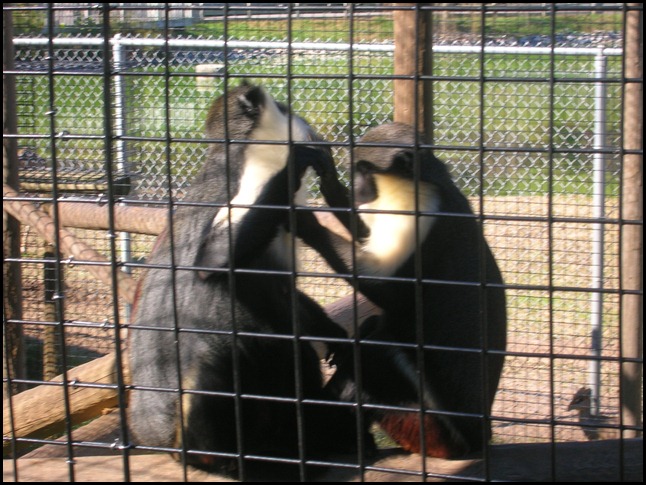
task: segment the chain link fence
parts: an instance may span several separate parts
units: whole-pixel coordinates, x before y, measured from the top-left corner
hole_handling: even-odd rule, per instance
[[[509,354],[494,413],[496,442],[512,442],[583,439],[581,429],[573,424],[554,427],[549,419],[576,419],[566,408],[575,389],[587,384],[593,371],[602,385],[601,413],[616,417],[619,412],[619,362],[610,359],[592,371],[589,365],[597,357],[617,357],[619,350],[619,226],[621,150],[622,68],[621,32],[585,43],[580,36],[491,36],[443,31],[433,46],[433,140],[436,155],[447,163],[453,176],[470,200],[475,212],[483,217],[486,235],[508,284]],[[326,141],[332,142],[340,173],[347,182],[350,144],[370,128],[393,120],[393,50],[391,30],[383,37],[362,18],[351,48],[320,35],[308,47],[284,46],[285,36],[243,39],[255,46],[214,48],[214,38],[172,42],[129,35],[113,37],[110,41],[111,108],[116,132],[114,175],[127,175],[132,185],[122,200],[155,203],[181,198],[205,155],[204,122],[210,102],[223,92],[225,82],[235,86],[242,78],[265,85],[270,94],[310,122]],[[52,62],[46,38],[15,38],[17,113],[22,176],[49,166],[52,158],[52,139],[56,139],[56,161],[61,169],[100,171],[105,169],[104,38],[88,37],[54,39]],[[340,279],[302,283],[320,303],[326,304],[351,291]],[[69,320],[100,322],[110,317],[109,302],[92,315],[70,304]],[[141,260],[149,253],[153,238],[133,235],[130,258]],[[603,317],[601,348],[592,349],[591,316]],[[100,289],[86,287],[85,306],[91,298],[111,298]],[[48,114],[52,92],[56,103],[56,126],[53,132]],[[99,341],[109,340],[100,329],[80,326]],[[592,249],[594,240],[601,241],[602,262],[596,261]],[[308,251],[304,263],[307,269],[322,264]],[[601,282],[592,283],[592,268],[601,263]],[[311,203],[320,203],[315,182],[311,180]],[[371,15],[389,19],[390,13],[376,9]],[[36,304],[29,318],[37,321],[40,307]],[[90,345],[104,354],[110,346]],[[601,298],[594,307],[589,295]],[[600,189],[602,205],[594,204]],[[66,284],[79,285],[71,276]],[[611,32],[622,29],[613,23]],[[560,48],[551,49],[552,39]]]
[[[467,46],[444,51],[440,48],[435,56],[433,76],[442,79],[433,83],[434,132],[436,144],[447,147],[439,151],[464,189],[473,195],[480,190],[479,160],[465,149],[482,146],[507,152],[486,154],[484,165],[493,175],[483,177],[486,195],[545,192],[544,180],[537,180],[546,169],[546,157],[532,152],[538,147],[552,146],[558,153],[554,160],[555,176],[563,178],[558,188],[565,193],[589,193],[593,184],[585,177],[592,169],[592,150],[618,146],[621,61],[620,49],[591,50],[562,48],[552,61],[542,48],[508,48],[505,53],[488,53],[483,60]],[[158,201],[168,197],[163,171],[166,135],[178,141],[173,144],[173,189],[181,193],[201,163],[205,145],[182,143],[182,139],[199,139],[204,137],[204,122],[210,102],[223,90],[224,53],[206,47],[171,47],[167,53],[143,39],[113,42],[124,62],[115,67],[123,90],[121,99],[115,100],[123,110],[124,137],[156,140],[125,140],[126,171],[135,177],[134,196]],[[376,52],[354,50],[351,60],[346,48],[330,49],[278,49],[268,44],[267,48],[233,49],[227,56],[226,67],[229,78],[243,77],[265,84],[273,96],[286,103],[289,84],[292,109],[311,122],[325,140],[345,145],[371,127],[392,120],[392,47]],[[78,46],[55,49],[56,93],[64,100],[57,110],[57,131],[86,138],[103,134],[102,73],[102,46],[88,46],[88,39],[77,39]],[[34,134],[48,135],[47,79],[24,75],[18,81],[20,125]],[[103,168],[102,140],[76,140],[59,145],[61,167]],[[18,39],[16,69],[34,73],[47,71],[47,52],[37,40]],[[594,146],[595,110],[605,110],[605,147]],[[618,155],[604,154],[608,171],[607,184],[617,186]],[[26,146],[47,160],[49,140],[43,139]],[[595,99],[595,71],[607,85],[603,100]],[[357,79],[348,90],[348,80],[334,77],[347,72],[351,62]],[[594,64],[598,56],[607,64],[599,74]],[[482,84],[476,81],[480,71],[485,78],[502,78]],[[553,75],[560,82],[552,86],[544,80]],[[307,77],[287,80],[288,74]],[[318,72],[333,76],[316,78]],[[167,65],[171,77],[163,76]],[[66,100],[67,93],[79,94]],[[347,152],[337,158],[347,160]]]

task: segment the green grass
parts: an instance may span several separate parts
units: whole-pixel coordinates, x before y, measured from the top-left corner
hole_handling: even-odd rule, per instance
[[[473,79],[433,82],[436,143],[464,147],[516,147],[520,153],[510,152],[495,162],[505,168],[504,177],[485,174],[485,192],[497,194],[541,194],[550,189],[544,164],[537,165],[523,153],[523,149],[546,148],[552,143],[555,148],[592,148],[594,87],[592,83],[568,82],[568,78],[587,76],[594,68],[593,57],[556,56],[554,72],[557,82],[553,85],[545,81],[551,72],[549,56],[488,55],[482,67],[479,55],[436,55],[433,72],[440,76],[465,76]],[[351,72],[347,55],[340,53],[336,55],[294,55],[289,65],[281,56],[239,58],[228,62],[229,76],[252,75],[254,81],[262,83],[279,101],[287,101],[287,74],[315,77],[293,79],[290,84],[292,109],[308,120],[328,141],[347,142],[351,134],[355,139],[370,127],[392,120],[393,110],[392,81],[388,79],[354,79],[350,100],[348,79],[319,78],[318,74],[345,76]],[[164,67],[133,69],[125,79],[128,110],[126,124],[129,135],[165,138],[167,128],[173,138],[198,138],[203,136],[203,124],[209,104],[223,89],[223,79],[214,78],[208,91],[197,91],[193,66],[171,67],[170,77],[162,76]],[[55,77],[56,132],[66,130],[75,135],[100,135],[104,134],[103,79],[98,76],[59,76]],[[28,127],[20,132],[31,134],[49,134],[47,77],[43,76],[21,76],[19,80],[19,123]],[[554,176],[552,189],[558,192],[588,194],[590,190],[591,155],[567,154],[553,157]],[[130,157],[145,174],[164,173],[166,149],[164,140],[157,142],[129,142]],[[190,178],[200,161],[205,147],[192,143],[175,142],[170,148],[173,176]],[[353,63],[354,74],[393,75],[391,55],[357,55]],[[58,144],[58,150],[69,150],[70,158],[78,157],[79,151],[102,164],[104,140],[68,140]],[[607,121],[609,133],[619,132],[620,119],[620,85],[609,84]],[[496,76],[534,78],[533,82],[493,81],[480,82],[481,68],[485,79]],[[464,163],[464,151],[441,154],[449,163]],[[620,73],[619,57],[609,59],[610,77]],[[168,81],[170,127],[166,126],[166,85]],[[34,142],[41,153],[46,152],[49,140]],[[350,105],[354,132],[350,133]]]
[[[490,36],[511,35],[521,36],[528,35],[551,35],[552,27],[551,15],[534,15],[501,16],[503,15],[489,16],[490,20],[486,23],[486,34]],[[622,23],[622,14],[618,12],[590,13],[565,13],[561,12],[556,15],[555,28],[555,34],[569,34],[575,32],[591,33],[600,30],[604,27],[613,26],[615,30],[620,30]],[[466,29],[471,27],[463,21],[461,25]]]
[[[505,15],[488,12],[485,21],[485,35],[492,36],[513,35],[519,37],[530,35],[541,35],[550,36],[552,31],[552,20],[550,14],[514,15]],[[333,42],[349,42],[349,22],[348,18],[332,19],[305,19],[293,18],[290,23],[292,40],[296,42],[321,39]],[[555,34],[589,33],[601,30],[622,30],[621,12],[587,13],[569,13],[559,12],[556,17]],[[226,24],[228,38],[240,39],[271,40],[287,39],[288,20],[230,20]],[[354,41],[384,41],[393,39],[393,18],[389,16],[354,17]],[[481,12],[475,12],[471,14],[459,14],[451,13],[447,23],[440,13],[435,14],[434,31],[440,32],[479,33],[481,22]],[[184,33],[190,35],[219,38],[224,35],[225,29],[223,20],[212,20],[186,27]]]

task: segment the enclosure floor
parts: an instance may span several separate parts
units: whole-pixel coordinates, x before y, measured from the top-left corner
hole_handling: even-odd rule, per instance
[[[474,479],[529,481],[643,481],[643,441],[639,439],[622,441],[614,440],[574,443],[502,445],[489,447],[486,467],[482,459],[464,460],[446,460],[431,458],[426,459],[425,467],[431,481],[442,481],[441,475],[451,475]],[[420,481],[422,462],[419,455],[403,453],[399,450],[381,450],[378,457],[365,465],[379,467],[382,471],[365,470],[363,481]],[[179,481],[184,479],[182,466],[165,454],[131,456],[128,461],[131,481]],[[124,458],[120,456],[100,456],[96,457],[79,457],[74,460],[75,481],[124,481]],[[17,461],[17,479],[21,481],[69,481],[70,467],[66,458],[22,459]],[[321,477],[321,481],[355,481],[361,478],[356,470],[333,470]],[[231,481],[219,476],[189,469],[186,480],[202,482],[213,481]],[[3,460],[3,482],[16,481],[12,460]]]

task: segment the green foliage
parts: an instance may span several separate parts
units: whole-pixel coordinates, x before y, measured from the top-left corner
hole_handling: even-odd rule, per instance
[[[25,36],[38,35],[42,33],[45,27],[45,20],[46,18],[44,10],[20,10],[12,12],[13,27],[14,35],[17,36]],[[33,6],[34,4],[17,3],[12,5],[18,7],[29,6]]]

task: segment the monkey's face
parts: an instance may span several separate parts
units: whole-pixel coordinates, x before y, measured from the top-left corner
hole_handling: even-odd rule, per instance
[[[384,161],[383,159],[375,162],[364,160],[359,160],[356,164],[354,178],[354,187],[355,205],[357,206],[375,201],[380,195],[380,186],[410,182],[414,180],[413,165],[413,154],[405,150],[397,153],[389,160]]]
[[[226,136],[230,139],[261,139],[283,141],[288,139],[288,126],[291,118],[291,135],[294,140],[303,141],[313,138],[312,130],[306,122],[296,115],[290,115],[287,107],[277,102],[267,93],[263,87],[244,83],[239,86],[229,89],[226,96],[222,96],[214,101],[208,113],[206,123],[206,134],[212,138],[222,138]]]

